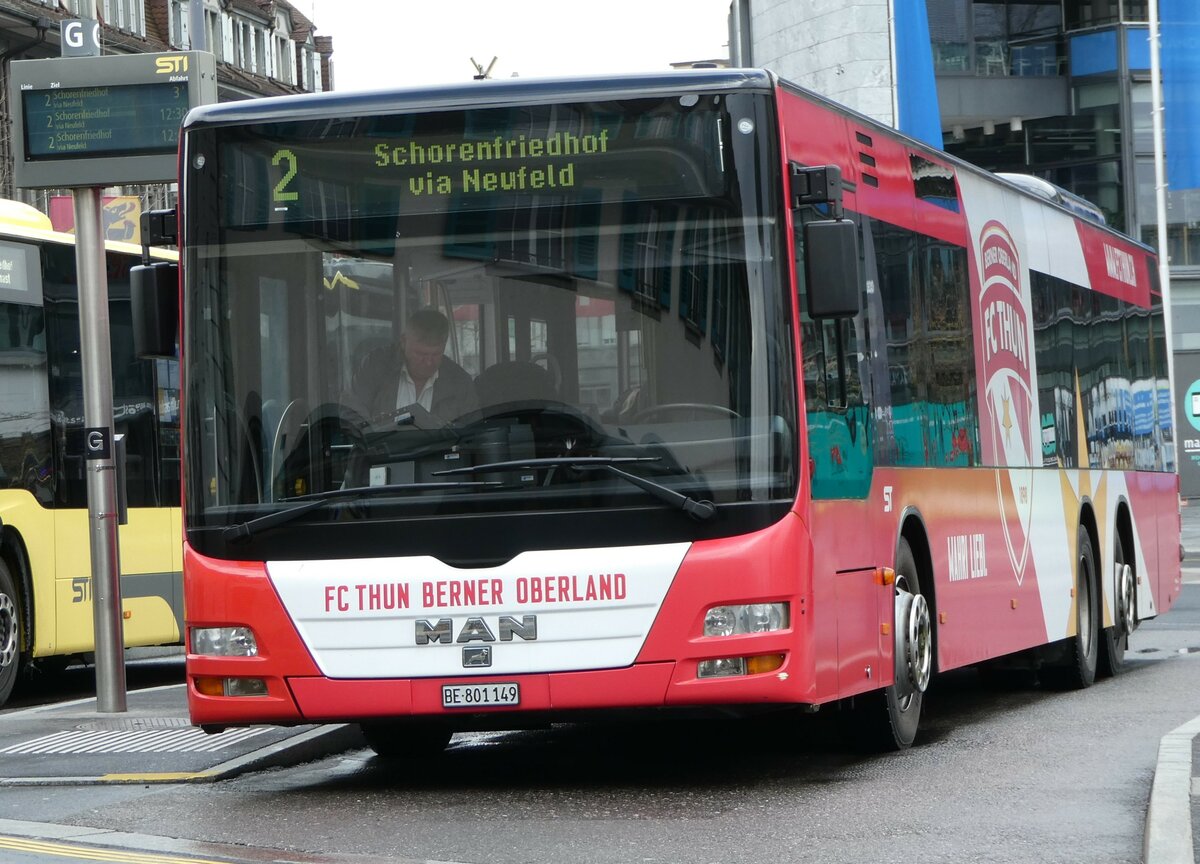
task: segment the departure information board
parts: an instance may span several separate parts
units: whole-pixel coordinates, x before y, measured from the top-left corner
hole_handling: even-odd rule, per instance
[[[103,86],[22,92],[26,139],[26,160],[177,152],[180,125],[189,107],[187,83],[155,84]]]
[[[13,109],[14,137],[14,178],[17,188],[100,186],[177,180],[177,157],[181,124],[190,108],[216,101],[216,78],[214,57],[208,52],[171,52],[162,53],[55,58],[13,62],[10,67],[9,102]]]

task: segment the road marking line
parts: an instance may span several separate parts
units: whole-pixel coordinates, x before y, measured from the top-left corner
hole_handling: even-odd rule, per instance
[[[0,835],[0,848],[43,854],[66,858],[72,858],[95,861],[108,861],[120,864],[230,864],[229,860],[204,859],[188,857],[133,852],[122,850],[109,850],[44,841],[36,841]]]
[[[210,770],[193,772],[162,772],[140,773],[112,773],[100,775],[99,780],[103,782],[124,782],[131,783],[144,782],[148,783],[161,782],[173,782],[186,781],[213,776],[214,772]]]

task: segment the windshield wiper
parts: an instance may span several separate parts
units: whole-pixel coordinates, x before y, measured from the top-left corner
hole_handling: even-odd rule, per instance
[[[266,514],[235,525],[230,525],[223,530],[222,535],[227,542],[237,542],[259,532],[291,522],[306,513],[332,502],[416,491],[433,491],[466,488],[494,487],[504,485],[498,481],[444,481],[436,482],[393,484],[338,489],[281,499],[280,503],[296,503],[296,506]]]
[[[716,506],[712,501],[695,499],[649,479],[621,470],[619,464],[657,462],[660,457],[632,457],[549,457],[495,462],[431,472],[435,476],[486,473],[506,470],[563,467],[583,471],[603,471],[618,476],[660,500],[676,507],[699,521],[707,520],[716,513]]]

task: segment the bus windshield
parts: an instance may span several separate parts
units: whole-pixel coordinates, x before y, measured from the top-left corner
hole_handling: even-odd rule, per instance
[[[747,503],[790,502],[796,494],[796,416],[790,310],[779,253],[777,140],[769,101],[764,95],[691,93],[649,98],[328,117],[191,128],[185,150],[185,373],[188,465],[187,522],[193,544],[216,555],[236,532],[266,535],[285,520],[262,518],[290,510],[308,533],[349,521],[372,524],[470,514],[532,514],[592,509],[600,526],[608,512],[674,508],[682,537],[706,520],[678,501],[710,502],[705,514]]]

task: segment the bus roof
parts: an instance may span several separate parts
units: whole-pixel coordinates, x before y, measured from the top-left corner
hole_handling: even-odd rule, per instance
[[[643,95],[672,94],[691,88],[722,91],[750,90],[769,91],[775,86],[775,77],[767,71],[752,69],[700,69],[659,72],[636,75],[616,75],[573,78],[526,78],[462,82],[425,87],[359,91],[338,91],[310,94],[299,94],[200,106],[190,111],[184,121],[184,129],[221,125],[299,120],[336,115],[378,114],[444,108],[550,102],[572,99],[592,100],[618,97],[633,92]]]

